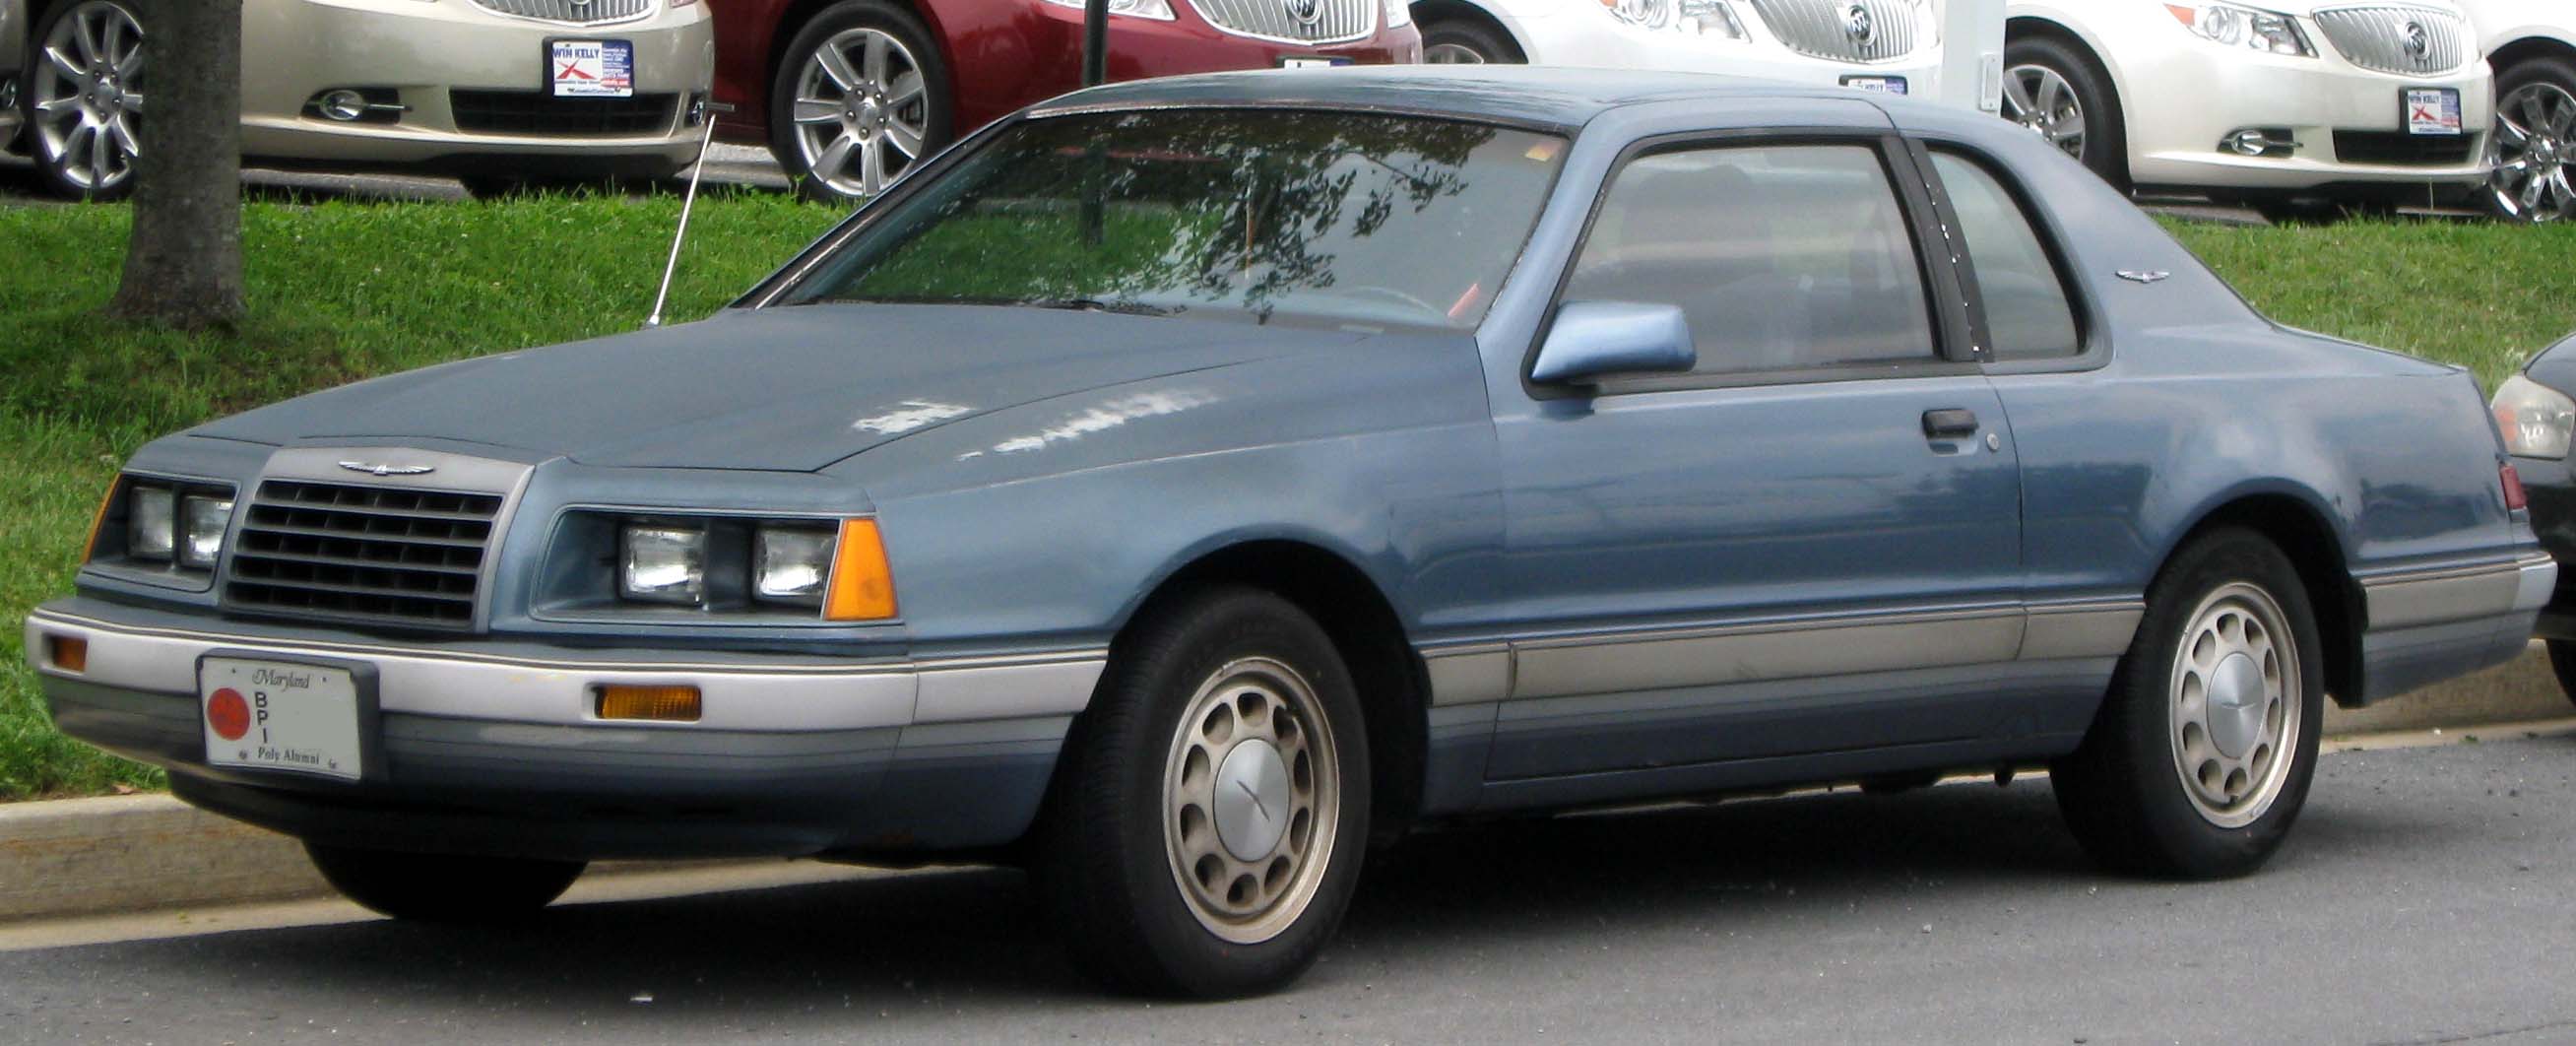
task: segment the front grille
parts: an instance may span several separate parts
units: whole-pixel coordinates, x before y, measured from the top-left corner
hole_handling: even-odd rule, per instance
[[[390,489],[345,484],[273,479],[261,482],[229,555],[225,602],[229,608],[311,617],[459,629],[473,626],[482,568],[504,498],[490,494]]]
[[[556,98],[542,91],[450,90],[450,105],[458,130],[465,133],[561,136],[631,136],[656,135],[669,131],[676,119],[676,93],[640,93],[628,98]]]
[[[1881,62],[1907,57],[1917,48],[1918,8],[1907,0],[1751,0],[1756,13],[1781,43],[1799,54],[1836,61]]]
[[[2478,151],[2477,135],[2422,136],[2399,132],[2355,131],[2336,130],[2333,134],[2336,156],[2340,162],[2402,166],[2454,166],[2470,163]]]
[[[650,10],[653,0],[473,0],[477,5],[487,10],[506,15],[577,25],[594,25],[637,18]]]
[[[2361,68],[2398,75],[2423,75],[2447,72],[2468,64],[2476,55],[2467,24],[2458,15],[2437,9],[2408,6],[2363,6],[2316,11],[2314,18],[2329,42],[2348,61]]]
[[[1191,0],[1192,8],[1214,28],[1230,34],[1289,43],[1318,44],[1341,42],[1368,36],[1376,30],[1381,9],[1381,0]]]

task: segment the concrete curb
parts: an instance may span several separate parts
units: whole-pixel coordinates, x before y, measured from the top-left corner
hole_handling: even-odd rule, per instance
[[[117,911],[213,906],[314,897],[330,892],[293,839],[196,810],[167,795],[139,795],[0,804],[0,923],[71,917]],[[2327,735],[2337,736],[2562,719],[2576,713],[2556,683],[2541,645],[2534,642],[2522,657],[2496,669],[2416,692],[2355,713],[2328,706]],[[696,862],[612,862],[597,867],[594,874],[659,870]]]

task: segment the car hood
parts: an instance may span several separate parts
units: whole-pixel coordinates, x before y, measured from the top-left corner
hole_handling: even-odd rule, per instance
[[[687,325],[460,361],[325,391],[222,419],[195,430],[202,435],[277,445],[350,439],[429,438],[511,447],[598,465],[811,471],[908,434],[988,412],[1086,390],[1268,358],[1361,337],[1340,332],[1038,308],[841,304],[746,310]]]

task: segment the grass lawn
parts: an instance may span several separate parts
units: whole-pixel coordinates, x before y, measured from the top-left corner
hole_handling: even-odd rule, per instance
[[[0,547],[0,801],[159,785],[156,772],[104,756],[53,732],[20,651],[19,620],[31,605],[67,590],[96,499],[120,460],[144,440],[233,410],[367,376],[464,356],[634,329],[648,310],[678,200],[548,198],[500,203],[252,203],[244,221],[252,321],[230,335],[184,336],[118,327],[94,316],[116,284],[128,211],[121,207],[0,207],[0,241],[11,253],[0,284]],[[2408,223],[2263,230],[2176,223],[2175,232],[2258,305],[2284,322],[2473,366],[2490,386],[2524,357],[2576,327],[2576,227],[2522,229],[2480,224]],[[702,200],[669,315],[688,319],[708,314],[830,224],[837,212],[747,193]]]

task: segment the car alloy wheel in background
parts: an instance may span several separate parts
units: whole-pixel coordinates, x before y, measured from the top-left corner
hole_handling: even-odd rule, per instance
[[[2088,53],[2073,44],[2048,35],[2030,35],[2008,42],[2001,115],[2048,141],[2053,146],[2082,163],[2112,185],[2125,191],[2129,187],[2124,117],[2110,80]]]
[[[911,15],[876,0],[859,0],[833,7],[806,24],[788,50],[774,85],[771,117],[773,152],[810,197],[843,201],[875,195],[948,140],[950,120],[947,72],[932,40]]]
[[[2085,111],[2081,100],[2063,75],[2045,65],[2019,65],[2009,69],[2005,77],[2003,98],[2004,116],[2030,130],[2073,158],[2083,160],[2086,137]]]
[[[31,149],[50,188],[63,195],[107,200],[130,191],[143,106],[144,32],[130,11],[111,0],[86,0],[57,10],[36,33],[25,103]]]
[[[1525,61],[1518,50],[1495,29],[1472,20],[1452,17],[1424,24],[1421,28],[1423,47],[1422,61],[1426,64],[1514,64]]]
[[[2549,222],[2576,218],[2576,180],[2570,173],[2571,150],[2576,150],[2576,68],[2555,60],[2536,60],[2513,66],[2499,75],[2496,127],[2490,142],[2493,163],[2487,204],[2500,217],[2525,222]]]

